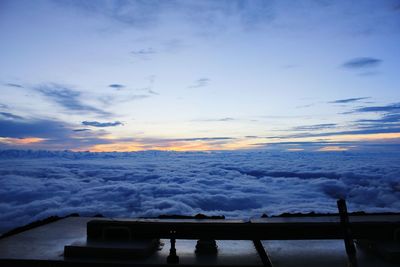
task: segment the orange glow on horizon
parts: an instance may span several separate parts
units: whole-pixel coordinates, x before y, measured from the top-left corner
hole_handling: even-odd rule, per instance
[[[159,144],[149,144],[137,142],[120,142],[108,144],[98,144],[86,149],[92,152],[122,152],[139,151],[150,150],[173,151],[202,151],[225,150],[238,150],[243,149],[254,148],[254,147],[249,140],[232,140],[231,142],[223,143],[219,143],[213,140],[209,141],[200,140],[198,141],[172,141],[170,142],[166,141]],[[85,149],[79,149],[80,151]]]
[[[321,140],[331,142],[348,142],[352,141],[356,142],[393,139],[400,138],[400,133],[380,133],[376,134],[370,134],[336,135],[327,136],[322,138],[319,137],[291,138],[276,140],[271,140],[267,138],[263,139],[257,138],[257,144],[255,144],[253,138],[245,138],[226,140],[205,140],[183,141],[174,141],[166,139],[159,139],[157,142],[155,138],[150,141],[145,139],[137,141],[127,142],[118,142],[118,138],[109,135],[104,138],[112,142],[115,140],[115,143],[99,144],[88,147],[77,149],[74,151],[82,151],[86,150],[94,152],[120,152],[141,151],[150,150],[173,151],[204,151],[227,150],[233,150],[254,149],[258,147],[264,147],[270,144],[279,143],[283,141],[296,142],[317,142]],[[336,146],[332,145],[321,148],[315,151],[344,151],[350,149],[351,147]],[[300,151],[305,150],[302,148],[288,148],[287,151]]]
[[[137,143],[115,143],[111,144],[98,144],[86,149],[92,152],[130,152],[147,150],[143,144]],[[75,151],[79,151],[83,149],[78,149]]]
[[[24,145],[38,143],[45,141],[47,139],[33,137],[23,138],[10,138],[0,137],[0,143],[3,143],[11,145]]]
[[[326,146],[324,147],[323,147],[317,150],[317,151],[324,152],[328,152],[343,151],[347,151],[348,149],[348,148],[337,146]]]

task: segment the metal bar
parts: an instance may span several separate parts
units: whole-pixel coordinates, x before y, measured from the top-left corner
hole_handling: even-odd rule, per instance
[[[224,222],[212,222],[208,221],[204,222],[170,221],[125,221],[103,220],[94,220],[87,223],[87,235],[88,239],[97,240],[102,240],[104,231],[111,227],[127,227],[132,234],[132,238],[149,238],[204,239],[227,240],[288,240],[311,239],[343,239],[343,227],[338,218],[336,222],[297,222],[292,217],[290,222],[285,221],[281,222],[273,223],[269,221],[263,222],[231,222],[227,220]],[[393,240],[395,233],[400,227],[400,221],[382,220],[384,221],[374,220],[364,221],[359,219],[350,224],[352,231],[352,237],[356,239],[385,240]],[[176,231],[171,235],[171,230]]]
[[[253,243],[259,255],[264,266],[269,267],[273,267],[273,266],[267,253],[266,252],[262,243],[260,240],[253,240]]]
[[[338,199],[337,204],[340,216],[341,224],[343,231],[343,237],[345,245],[346,252],[348,257],[349,265],[349,266],[353,267],[357,267],[358,265],[356,255],[356,249],[353,240],[352,233],[350,227],[349,219],[347,209],[346,203],[344,199]]]

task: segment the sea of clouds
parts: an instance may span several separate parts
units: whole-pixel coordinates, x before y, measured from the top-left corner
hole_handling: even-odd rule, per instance
[[[193,215],[200,213],[211,215],[224,215],[229,218],[243,218],[260,217],[263,213],[274,215],[286,212],[336,212],[336,198],[346,198],[350,211],[362,210],[371,212],[400,211],[400,153],[306,152],[280,152],[264,151],[242,152],[168,152],[152,151],[128,153],[108,153],[25,151],[8,150],[0,152],[0,233],[24,224],[53,215],[65,215],[73,213],[92,216],[99,213],[105,216],[116,217],[156,216],[162,214],[178,214]]]

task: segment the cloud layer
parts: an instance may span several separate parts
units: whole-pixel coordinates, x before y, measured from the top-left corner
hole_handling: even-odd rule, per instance
[[[195,214],[200,212],[208,214],[221,214],[233,218],[257,217],[264,213],[277,214],[284,212],[336,212],[335,200],[340,197],[346,197],[350,210],[381,211],[400,211],[400,165],[398,153],[368,153],[332,152],[328,153],[268,152],[243,152],[185,153],[152,151],[133,153],[86,153],[34,151],[0,151],[0,232],[31,221],[53,215],[63,215],[75,212],[85,215],[103,214],[107,216],[129,217],[144,216],[155,216],[161,214]]]

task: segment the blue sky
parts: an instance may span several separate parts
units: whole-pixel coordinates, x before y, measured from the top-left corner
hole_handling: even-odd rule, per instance
[[[128,151],[154,149],[175,150],[268,149],[327,151],[375,149],[392,150],[398,147],[400,135],[400,92],[399,88],[400,50],[400,1],[163,1],[4,1],[0,1],[0,127],[0,148],[61,149],[100,151]]]

